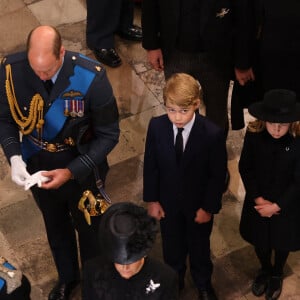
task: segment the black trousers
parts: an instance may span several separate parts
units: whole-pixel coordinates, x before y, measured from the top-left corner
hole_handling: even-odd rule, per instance
[[[98,225],[101,217],[92,217],[92,226],[88,225],[84,218],[83,214],[78,208],[78,203],[84,190],[90,189],[96,194],[95,181],[91,176],[90,186],[83,186],[75,180],[70,180],[58,189],[54,190],[47,190],[36,187],[31,188],[34,198],[42,213],[49,243],[59,276],[60,282],[67,283],[76,280],[80,278],[77,244],[75,229],[77,231],[80,253],[81,262],[83,266],[85,261],[98,255],[100,250],[98,243]],[[27,164],[29,173],[44,170],[51,170],[66,167],[69,161],[72,160],[75,154],[69,151],[53,153],[42,151],[30,159]]]
[[[134,8],[134,4],[133,0],[86,0],[87,8],[87,19],[86,36],[87,44],[90,49],[100,48],[114,48],[114,33],[118,30],[125,30],[133,24]]]
[[[288,257],[290,251],[286,251],[274,249],[274,262],[272,265],[272,249],[270,248],[263,248],[255,247],[255,251],[261,265],[261,268],[266,271],[269,271],[272,275],[277,276],[282,276],[283,274],[283,269]]]
[[[190,53],[183,52],[175,49],[171,54],[164,58],[165,68],[165,76],[167,80],[172,74],[181,72],[190,74],[191,75],[198,80],[202,88],[203,94],[203,99],[206,109],[206,116],[215,123],[225,130],[226,136],[228,131],[228,116],[227,109],[229,85],[232,74],[232,67],[230,61],[221,57],[204,52]]]
[[[178,273],[179,279],[179,284],[183,285],[186,268],[187,257],[189,256],[190,268],[191,274],[195,284],[199,290],[211,288],[211,277],[213,270],[213,266],[210,254],[210,236],[211,234],[213,221],[203,224],[198,224],[194,222],[195,214],[187,215],[181,212],[179,212],[174,215],[168,214],[160,221],[162,239],[163,253],[164,261],[174,269]]]

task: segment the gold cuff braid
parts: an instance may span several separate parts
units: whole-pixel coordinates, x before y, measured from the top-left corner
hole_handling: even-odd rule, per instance
[[[18,104],[15,93],[13,82],[11,66],[9,63],[6,67],[6,80],[5,85],[7,97],[11,113],[14,120],[17,124],[22,134],[26,135],[30,134],[36,127],[40,139],[42,136],[42,130],[44,123],[43,115],[44,101],[40,94],[35,94],[32,98],[30,102],[30,106],[28,116],[24,116]]]

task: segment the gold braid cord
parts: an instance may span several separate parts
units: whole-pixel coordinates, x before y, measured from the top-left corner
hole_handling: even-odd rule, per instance
[[[36,127],[40,140],[42,136],[42,130],[44,123],[43,115],[44,101],[40,94],[35,94],[32,98],[30,104],[29,112],[27,117],[23,115],[23,114],[19,106],[16,98],[15,93],[13,82],[11,66],[9,63],[6,67],[6,80],[5,85],[7,97],[11,113],[14,120],[17,124],[22,134],[26,135],[30,134]]]

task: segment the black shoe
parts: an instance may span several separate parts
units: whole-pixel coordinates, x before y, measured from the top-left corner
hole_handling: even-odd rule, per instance
[[[202,300],[218,300],[218,299],[215,293],[213,288],[211,288],[207,290],[199,290],[199,298],[197,299]]]
[[[68,300],[71,293],[79,283],[79,281],[72,281],[74,282],[66,283],[62,283],[58,282],[54,287],[49,294],[48,299],[49,300]]]
[[[270,278],[270,274],[268,271],[264,270],[260,270],[257,275],[252,285],[252,293],[256,296],[258,297],[262,295],[265,291],[267,287],[268,282]]]
[[[125,30],[121,30],[117,31],[117,33],[121,38],[133,41],[142,41],[142,28],[138,26],[134,25],[133,25]]]
[[[274,300],[278,299],[281,293],[282,289],[282,283],[283,279],[282,276],[271,276],[266,291],[266,295],[265,299],[268,300]]]
[[[98,61],[102,63],[111,67],[116,67],[120,66],[122,62],[121,59],[113,47],[109,49],[94,49],[94,54]]]

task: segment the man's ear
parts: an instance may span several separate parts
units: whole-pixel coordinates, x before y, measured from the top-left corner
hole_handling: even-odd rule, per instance
[[[65,54],[65,50],[64,46],[61,46],[60,51],[60,58],[63,58]]]

